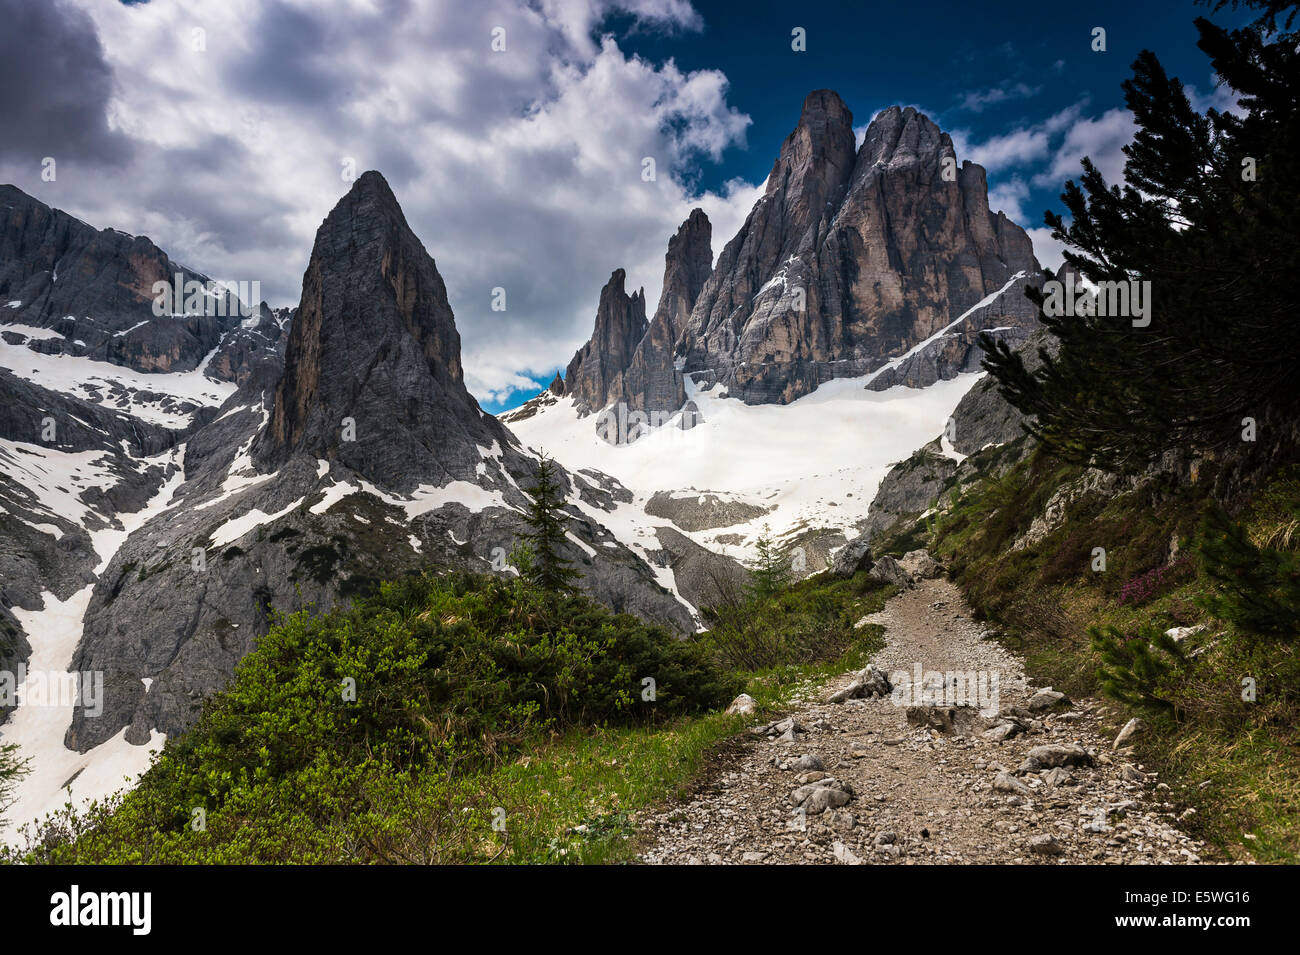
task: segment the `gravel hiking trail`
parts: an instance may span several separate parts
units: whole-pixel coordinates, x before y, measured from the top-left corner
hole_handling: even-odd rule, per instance
[[[1049,689],[1028,687],[1021,659],[985,635],[954,583],[932,576],[891,598],[881,612],[858,622],[884,625],[886,645],[865,669],[807,689],[781,719],[757,726],[722,748],[689,797],[643,814],[641,862],[656,864],[1184,864],[1200,862],[1204,847],[1180,831],[1167,786],[1141,767],[1123,745],[1118,750],[1102,724],[1107,708],[1097,700],[1069,700]],[[881,677],[893,686],[882,695]],[[837,692],[847,700],[827,702]]]

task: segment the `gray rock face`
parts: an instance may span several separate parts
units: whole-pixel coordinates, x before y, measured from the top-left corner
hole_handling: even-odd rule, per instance
[[[256,321],[245,323],[236,300],[227,295],[188,315],[154,315],[155,282],[207,282],[205,276],[177,264],[148,240],[109,229],[98,230],[9,186],[0,186],[0,332],[7,367],[0,367],[0,437],[14,445],[0,450],[0,668],[11,669],[29,656],[32,647],[13,610],[40,611],[50,594],[59,601],[94,583],[101,556],[95,548],[91,532],[117,528],[155,494],[170,469],[162,457],[218,412],[184,397],[151,389],[147,376],[203,368],[209,380],[273,383],[280,371],[284,341],[283,318],[264,306]],[[77,379],[65,393],[66,378],[26,380],[25,349],[68,362],[69,373],[83,369],[75,359],[88,358],[137,371],[135,385],[115,380],[110,371],[92,381]],[[158,426],[140,407],[189,423],[174,430]]]
[[[871,544],[892,530],[902,527],[936,504],[948,488],[979,476],[970,461],[959,462],[943,453],[940,440],[936,439],[919,449],[906,460],[893,466],[880,483],[865,520],[858,525],[859,534],[836,557],[837,574],[848,575]],[[972,455],[987,447],[1006,444],[1024,436],[1025,417],[999,394],[994,381],[986,375],[972,387],[958,404],[950,420],[947,432],[951,438],[952,448],[960,454]],[[1041,362],[1040,349],[1051,355],[1057,346],[1056,340],[1040,327],[1018,347],[1028,368],[1037,368]],[[1019,458],[1011,456],[995,465],[1003,470],[1014,465]],[[1030,445],[1025,441],[1021,454],[1026,453]]]
[[[674,352],[690,318],[691,311],[710,273],[712,265],[711,225],[703,210],[696,208],[671,239],[665,258],[665,271],[660,300],[646,333],[639,343],[624,375],[620,399],[633,411],[640,411],[652,416],[651,421],[664,420],[682,408],[686,401],[683,377],[675,365]]]
[[[646,514],[667,519],[684,530],[692,532],[729,526],[750,521],[770,512],[773,508],[723,497],[707,492],[678,492],[658,491],[645,504]]]
[[[672,528],[658,527],[656,533],[665,566],[672,569],[676,586],[681,595],[697,609],[704,610],[727,603],[740,602],[748,581],[748,574],[743,566],[733,558],[709,550]]]
[[[409,227],[384,177],[372,171],[361,175],[321,225],[303,282],[302,298],[289,335],[284,373],[276,389],[269,427],[254,445],[254,458],[267,468],[281,465],[293,452],[337,462],[389,489],[406,492],[424,483],[442,486],[453,480],[475,481],[483,449],[507,444],[505,430],[495,418],[483,414],[464,386],[459,340],[444,284],[433,261]]]
[[[626,276],[623,269],[616,269],[602,290],[592,337],[573,357],[564,375],[566,394],[573,396],[581,414],[599,411],[618,399],[623,391],[623,375],[630,365],[637,347],[647,330],[644,289],[629,295],[623,290]]]
[[[995,380],[986,374],[959,402],[952,416],[951,439],[953,448],[961,454],[973,454],[988,446],[1005,444],[1024,435],[1025,416],[998,393]],[[1060,344],[1046,330],[1040,328],[1033,332],[1016,350],[1021,354],[1027,369],[1033,371],[1042,365],[1041,350],[1053,355]]]
[[[971,309],[964,317],[941,335],[911,352],[899,362],[886,367],[869,379],[868,388],[879,392],[898,385],[921,389],[940,380],[951,379],[961,373],[979,371],[984,352],[978,342],[980,332],[987,332],[995,338],[1006,341],[1014,348],[1024,343],[1038,327],[1038,309],[1025,294],[1026,288],[1040,288],[1046,273],[1034,272],[1017,279],[991,302]]]
[[[697,301],[678,354],[685,359],[684,371],[705,386],[719,384],[748,403],[790,402],[831,378],[864,375],[934,334],[1021,272],[1038,273],[1029,239],[1022,229],[988,208],[984,171],[969,161],[957,169],[951,139],[915,109],[892,107],[875,118],[855,155],[851,113],[835,93],[822,90],[808,95],[798,126],[783,145],[764,194],[735,238],[727,245]],[[949,354],[934,357],[938,374],[955,373],[970,360],[954,342]]]
[[[33,343],[38,350],[87,356],[145,372],[175,372],[195,369],[229,331],[240,325],[239,302],[228,295],[222,303],[223,314],[170,314],[160,318],[154,315],[154,283],[175,281],[208,283],[208,278],[174,262],[149,240],[110,229],[97,230],[76,218],[36,200],[11,185],[0,185],[0,304],[4,321],[55,330],[60,336]]]

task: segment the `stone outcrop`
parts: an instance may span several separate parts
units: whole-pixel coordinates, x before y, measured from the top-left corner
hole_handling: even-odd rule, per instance
[[[702,386],[718,385],[749,403],[790,402],[833,377],[863,376],[929,338],[1022,272],[1038,273],[1028,235],[1000,213],[989,212],[984,169],[967,161],[958,168],[950,137],[915,109],[891,107],[872,120],[860,149],[853,150],[852,114],[835,93],[823,90],[808,95],[797,128],[784,142],[764,193],[738,234],[725,247],[694,308],[677,354]],[[970,361],[954,352],[942,358],[941,377],[961,371]]]
[[[321,225],[303,281],[302,298],[289,335],[284,373],[276,389],[269,427],[254,446],[255,458],[267,466],[278,466],[294,453],[337,462],[389,489],[408,491],[421,484],[444,485],[453,480],[474,481],[483,450],[505,441],[505,430],[495,418],[483,414],[464,386],[459,339],[443,282],[432,259],[408,225],[389,186],[376,171],[362,174]]]
[[[675,349],[688,323],[693,306],[710,273],[712,263],[711,224],[703,211],[696,208],[671,239],[665,258],[665,271],[660,300],[646,333],[640,342],[624,375],[620,399],[630,410],[647,413],[651,421],[664,421],[681,409],[686,402],[684,379],[675,364]]]
[[[648,327],[643,289],[628,295],[624,288],[626,274],[623,269],[616,269],[602,289],[592,338],[574,355],[567,368],[564,378],[566,394],[573,397],[580,414],[601,410],[619,398],[623,390],[623,375],[631,363],[634,354]]]

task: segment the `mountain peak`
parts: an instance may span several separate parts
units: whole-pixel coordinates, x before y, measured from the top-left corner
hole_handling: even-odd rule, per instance
[[[803,103],[799,122],[799,126],[812,126],[827,123],[852,126],[852,113],[837,92],[827,89],[818,89],[807,94]]]
[[[277,388],[268,431],[259,439],[258,456],[274,465],[295,451],[341,462],[356,472],[384,486],[402,490],[472,476],[481,457],[475,445],[487,446],[500,437],[494,419],[486,419],[464,386],[459,337],[444,285],[431,256],[410,228],[390,187],[377,171],[361,175],[320,226],[304,278],[302,298],[288,341],[285,372]]]
[[[1004,217],[989,213],[984,170],[972,163],[959,168],[956,177],[946,176],[944,160],[954,155],[951,138],[916,108],[894,105],[873,116],[860,150],[856,148],[850,111],[833,91],[817,90],[805,97],[798,125],[783,143],[762,195],[737,235],[724,248],[693,309],[674,354],[699,388],[724,383],[728,394],[752,403],[793,401],[832,377],[865,375],[927,338],[1021,273],[1037,272],[1028,235]],[[1035,318],[1018,301],[999,312],[1003,326],[1029,326]],[[964,341],[941,371],[966,370],[974,354]]]

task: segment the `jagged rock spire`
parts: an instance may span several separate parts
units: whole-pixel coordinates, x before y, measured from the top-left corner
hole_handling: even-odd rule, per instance
[[[380,174],[371,170],[360,177],[321,224],[303,281],[302,299],[289,336],[284,374],[277,387],[270,422],[255,447],[260,461],[274,465],[295,452],[344,463],[358,473],[392,489],[407,490],[422,483],[441,485],[455,479],[471,479],[481,456],[477,448],[502,438],[501,425],[481,411],[464,386],[459,338],[443,281],[432,258],[410,228],[388,184]]]

